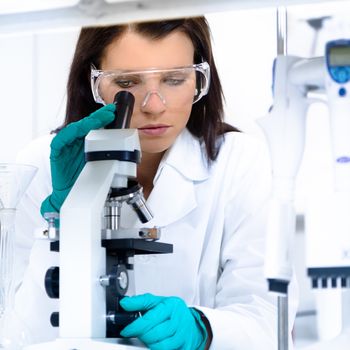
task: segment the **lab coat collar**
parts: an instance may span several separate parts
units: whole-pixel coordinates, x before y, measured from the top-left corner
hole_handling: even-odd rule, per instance
[[[178,137],[173,145],[164,155],[154,179],[154,187],[147,201],[155,217],[145,225],[153,225],[163,227],[168,225],[182,218],[196,208],[197,204],[194,185],[194,182],[205,181],[210,175],[210,169],[207,164],[200,142],[185,129]]]
[[[200,143],[200,141],[189,132],[186,127],[180,134],[170,149],[165,153],[161,162],[154,180],[154,184],[156,182],[160,173],[165,165],[169,165],[175,169],[186,178],[193,181],[201,181],[207,179],[210,174],[210,169],[207,162],[204,143]]]

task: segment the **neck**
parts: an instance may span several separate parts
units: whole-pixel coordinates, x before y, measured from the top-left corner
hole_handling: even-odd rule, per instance
[[[141,162],[138,166],[137,171],[137,179],[140,184],[143,188],[144,197],[147,199],[149,195],[153,188],[153,181],[161,160],[163,156],[164,152],[158,153],[148,153],[142,152],[142,158]]]

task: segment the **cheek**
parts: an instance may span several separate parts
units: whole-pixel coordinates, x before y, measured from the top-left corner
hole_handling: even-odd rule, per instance
[[[192,108],[192,100],[191,103],[183,105],[173,110],[172,114],[175,128],[181,128],[187,125],[188,120],[189,120]]]
[[[181,103],[173,105],[168,109],[170,114],[172,115],[172,119],[175,127],[181,128],[185,126],[189,120],[192,109],[193,104],[193,99],[194,98],[190,97],[186,99],[181,101]]]

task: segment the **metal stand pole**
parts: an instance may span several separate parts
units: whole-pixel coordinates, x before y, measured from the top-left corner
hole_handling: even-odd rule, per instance
[[[278,350],[288,350],[288,343],[289,339],[288,334],[289,334],[288,319],[288,295],[284,296],[278,296]]]
[[[288,350],[289,333],[288,320],[288,293],[284,296],[278,296],[278,350]],[[287,55],[287,11],[286,7],[277,7],[277,53],[279,55]]]
[[[286,7],[278,7],[277,10],[277,54],[280,55],[287,55],[287,11]]]

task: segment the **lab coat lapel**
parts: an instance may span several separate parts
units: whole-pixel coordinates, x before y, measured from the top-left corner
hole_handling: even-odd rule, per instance
[[[197,205],[194,190],[194,186],[193,181],[185,178],[173,168],[169,166],[164,166],[162,173],[159,177],[147,202],[154,215],[152,222],[148,223],[156,226],[163,227],[168,225],[180,219],[193,210]]]
[[[208,170],[202,155],[201,145],[198,140],[191,135],[186,128],[178,137],[173,146],[167,151],[162,160],[154,180],[154,187],[149,197],[147,202],[153,213],[154,217],[148,225],[152,224],[161,227],[168,225],[182,218],[196,208],[197,205],[195,191],[195,183],[206,179],[209,175]]]

